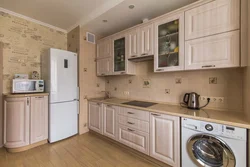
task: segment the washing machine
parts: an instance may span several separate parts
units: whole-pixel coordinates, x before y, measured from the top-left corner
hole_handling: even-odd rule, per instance
[[[186,118],[182,118],[182,154],[182,167],[247,167],[247,129],[241,128],[219,124],[190,119]]]

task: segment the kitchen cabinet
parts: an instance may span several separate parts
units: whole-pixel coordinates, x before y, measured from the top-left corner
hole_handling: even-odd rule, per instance
[[[29,126],[30,108],[29,110],[30,102],[30,98],[28,97],[23,97],[21,98],[5,98],[4,101],[4,146],[7,148],[15,148],[29,145],[30,141],[29,140],[30,133],[29,130]]]
[[[152,23],[145,25],[141,27],[140,26],[139,33],[139,56],[143,56],[154,55],[154,27],[153,23]]]
[[[154,67],[154,72],[175,71],[184,70],[184,14],[182,11],[181,13],[175,14],[174,15],[161,18],[155,22],[155,46]]]
[[[130,31],[127,33],[127,37],[128,41],[127,39],[128,45],[127,43],[128,58],[138,57],[140,53],[139,52],[139,36],[138,29],[134,29]]]
[[[188,41],[186,41],[185,48],[186,48],[185,55],[185,69],[190,70],[199,69],[222,68],[235,67],[239,67],[240,65],[240,32],[238,31],[233,31],[231,32],[225,33],[217,35],[211,36],[206,37]]]
[[[40,95],[5,95],[4,98],[4,147],[6,147],[9,152],[17,152],[26,150],[34,147],[39,145],[47,143],[48,135],[48,94],[45,93]]]
[[[135,129],[126,127],[119,124],[118,127],[118,141],[136,150],[148,155],[149,153],[149,134],[147,133],[142,132]]]
[[[97,59],[105,58],[113,56],[111,54],[111,38],[106,38],[102,40],[100,40],[98,41],[97,46]]]
[[[104,58],[102,59],[98,59],[97,62],[97,76],[106,76],[111,74],[112,72],[112,58]]]
[[[48,96],[38,96],[34,97],[31,97],[31,104],[30,121],[30,144],[32,144],[40,141],[45,140],[48,138]]]
[[[104,135],[113,139],[116,140],[116,113],[117,113],[119,109],[120,108],[115,106],[104,104],[103,107],[103,133]]]
[[[174,167],[179,167],[180,165],[180,118],[175,116],[171,116],[162,114],[151,113],[150,118],[150,156],[163,162]]]
[[[89,102],[89,129],[90,129],[98,133],[103,134],[103,119],[102,121],[103,117],[103,104],[94,102]]]
[[[185,40],[189,40],[197,38],[204,37],[221,33],[239,29],[240,27],[240,0],[217,0],[211,2],[192,9],[185,12]]]

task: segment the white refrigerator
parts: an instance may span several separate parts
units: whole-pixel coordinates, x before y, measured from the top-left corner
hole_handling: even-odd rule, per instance
[[[42,56],[42,77],[45,81],[45,90],[50,94],[49,97],[49,142],[52,143],[69,137],[78,134],[78,124],[79,102],[78,74],[77,65],[78,67],[77,58],[77,54],[72,52],[56,49],[51,48],[46,54]]]

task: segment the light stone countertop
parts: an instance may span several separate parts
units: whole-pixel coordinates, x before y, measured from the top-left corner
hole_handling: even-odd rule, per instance
[[[7,93],[2,95],[6,98],[15,98],[26,97],[41,96],[47,96],[50,94],[48,93],[29,93],[15,94]]]
[[[198,110],[191,110],[177,105],[173,105],[161,103],[159,103],[150,107],[146,108],[133,106],[122,104],[123,103],[127,102],[132,101],[132,99],[128,100],[124,99],[113,98],[104,100],[103,98],[93,98],[91,99],[87,99],[92,102],[97,102],[106,104],[119,106],[124,107],[137,109],[152,112],[170,115],[177,116],[185,118],[189,118],[199,120],[227,125],[244,128],[250,129],[250,121],[247,121],[246,116],[242,113],[221,111],[219,110],[204,109]]]

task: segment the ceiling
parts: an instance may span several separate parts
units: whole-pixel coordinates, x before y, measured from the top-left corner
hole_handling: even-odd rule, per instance
[[[86,29],[103,37],[107,36],[128,28],[136,25],[142,23],[142,20],[145,18],[151,19],[161,15],[179,8],[194,2],[198,0],[125,0],[113,8],[109,10],[103,14],[84,25]],[[127,7],[132,4],[136,7],[132,10]],[[109,22],[105,23],[101,20],[109,20],[107,21]]]
[[[87,30],[97,34],[103,37],[120,31],[127,28],[141,23],[141,20],[145,18],[151,19],[158,16],[186,5],[198,0],[0,0],[0,7],[8,10],[28,17],[64,30],[70,30],[78,25],[80,25],[87,29]],[[136,7],[132,10],[127,7],[132,4]],[[101,20],[109,20],[106,24]]]
[[[77,25],[78,24],[83,24],[97,17],[124,0],[0,0],[0,7],[11,11],[31,18],[51,25],[57,27],[61,29],[68,30]]]

